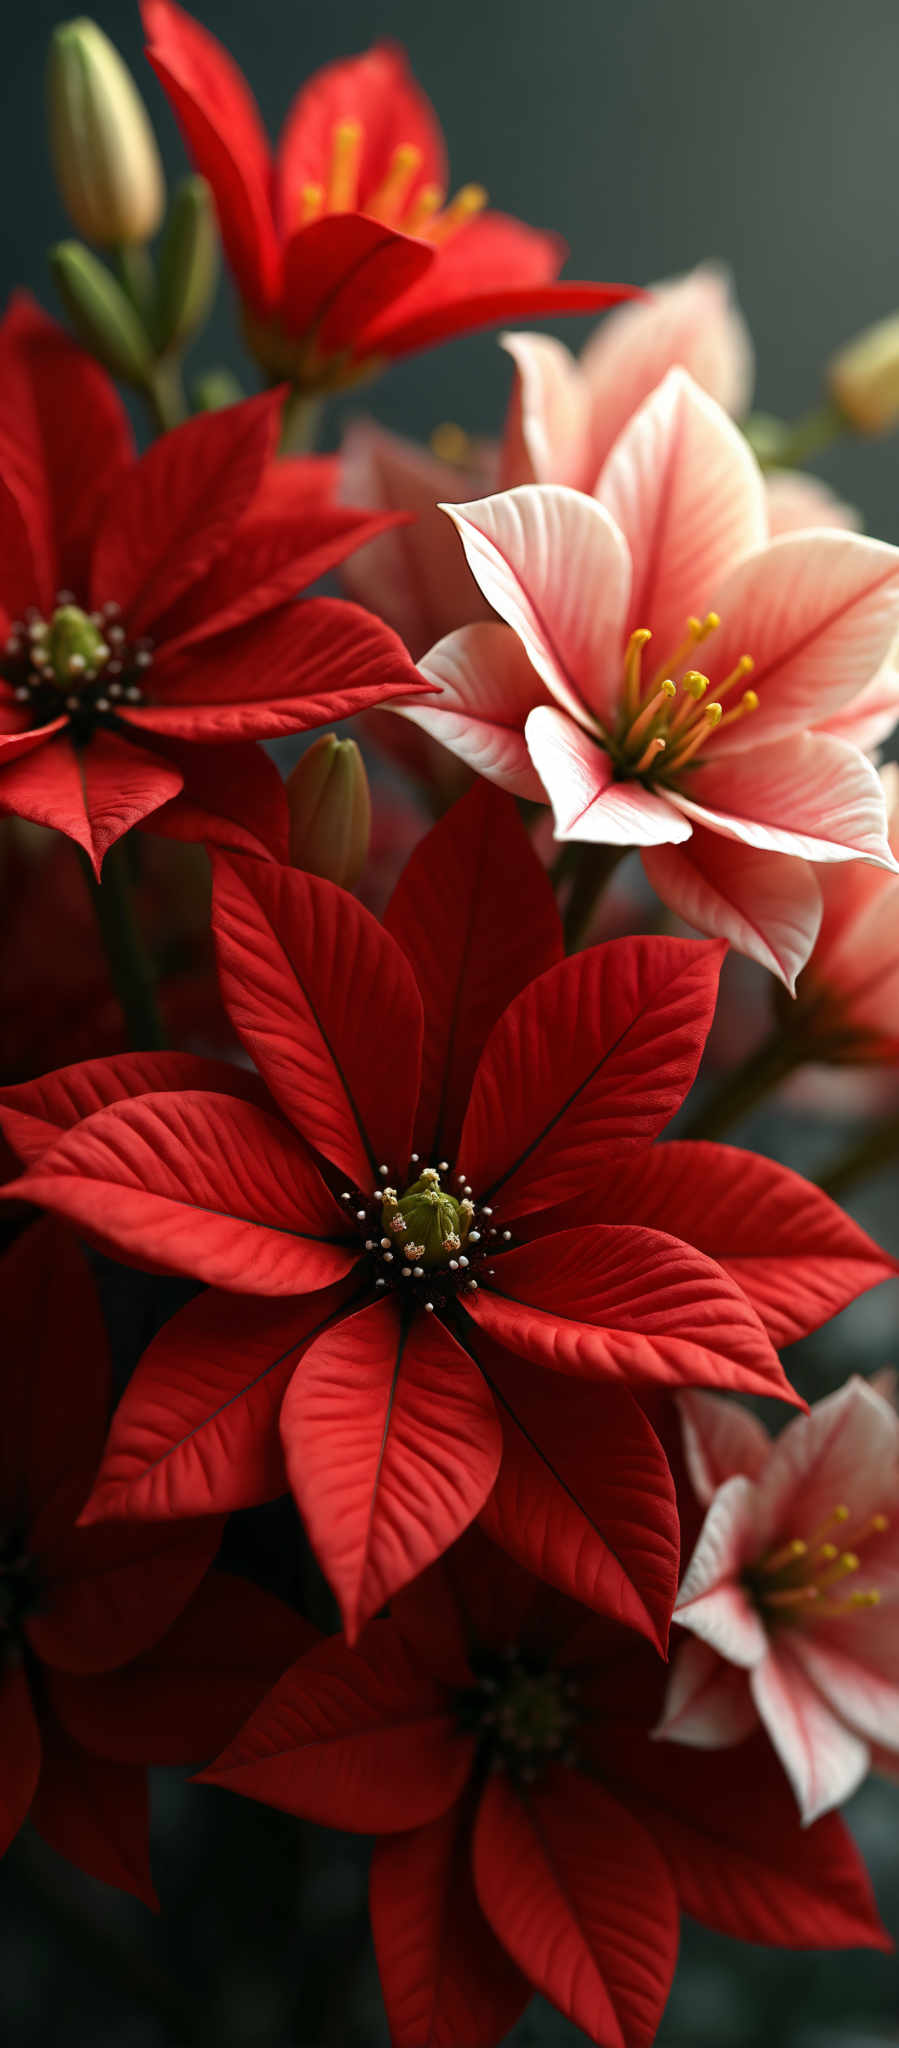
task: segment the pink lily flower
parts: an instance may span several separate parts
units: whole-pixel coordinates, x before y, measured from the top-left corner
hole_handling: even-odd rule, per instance
[[[847,1799],[873,1765],[895,1775],[899,1763],[899,1419],[891,1402],[871,1384],[856,1377],[789,1425],[773,1444],[758,1418],[718,1397],[692,1392],[678,1397],[689,1475],[707,1515],[675,1605],[675,1620],[692,1635],[677,1651],[657,1736],[699,1748],[728,1747],[762,1722],[792,1783],[805,1824]]]
[[[831,1063],[874,1064],[899,1061],[899,879],[865,863],[822,872],[823,915],[818,940],[796,988],[804,1043],[810,1057]],[[899,765],[890,762],[881,771],[891,849],[899,858]]]
[[[813,864],[868,859],[899,873],[887,840],[884,797],[875,770],[857,746],[820,728],[862,693],[887,659],[899,628],[899,550],[854,534],[819,529],[768,542],[763,479],[748,446],[721,408],[682,370],[674,369],[632,418],[613,446],[593,497],[556,484],[524,486],[474,503],[446,506],[482,593],[505,622],[468,626],[440,641],[420,663],[421,674],[441,687],[440,703],[419,702],[412,717],[470,764],[514,793],[551,802],[557,838],[640,848],[648,877],[661,898],[687,922],[763,962],[792,988],[817,936],[822,902]]]

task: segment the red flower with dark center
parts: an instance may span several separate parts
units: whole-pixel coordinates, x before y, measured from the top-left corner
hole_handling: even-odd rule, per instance
[[[214,1753],[290,1661],[309,1643],[309,1628],[280,1602],[226,1573],[203,1577],[217,1547],[221,1523],[216,1517],[180,1526],[79,1528],[76,1524],[103,1446],[110,1395],[105,1331],[90,1273],[69,1231],[48,1219],[28,1229],[2,1261],[5,1337],[0,1454],[0,1855],[28,1816],[44,1839],[84,1871],[155,1905],[148,1860],[146,1766],[150,1763],[186,1763]]]
[[[106,375],[28,300],[17,300],[0,328],[0,810],[55,827],[86,848],[98,873],[105,851],[123,832],[153,816],[153,830],[286,856],[286,810],[278,772],[252,741],[309,729],[421,686],[399,638],[359,608],[326,598],[294,605],[295,594],[372,534],[384,521],[329,501],[337,466],[326,460],[272,461],[282,399],[277,391],[189,421],[136,459],[124,410]]]
[[[234,1025],[267,1082],[217,1063],[161,1054],[92,1062],[0,1094],[3,1129],[31,1166],[14,1193],[57,1210],[126,1254],[205,1279],[215,1291],[193,1301],[151,1345],[119,1409],[90,1516],[197,1514],[263,1499],[290,1483],[351,1632],[483,1512],[490,1532],[548,1578],[663,1642],[677,1573],[677,1522],[669,1467],[634,1392],[693,1384],[792,1397],[766,1328],[807,1330],[893,1266],[824,1196],[778,1166],[725,1148],[652,1145],[692,1082],[714,1005],[721,946],[677,939],[623,938],[564,961],[553,894],[510,801],[481,783],[416,848],[381,926],[352,898],[329,883],[261,861],[217,861],[214,914],[223,994]]]
[[[373,1931],[393,2048],[487,2048],[503,2039],[536,1988],[604,2048],[649,2048],[665,2004],[675,1964],[680,1909],[727,1935],[787,1948],[890,1947],[849,1833],[834,1816],[802,1830],[782,1771],[759,1740],[724,1753],[666,1753],[647,1733],[665,1670],[645,1645],[545,1588],[473,1532],[395,1603],[393,1618],[371,1622],[354,1650],[339,1639],[321,1641],[289,1670],[203,1779],[327,1825],[380,1834],[370,1874]]]
[[[477,327],[528,317],[596,310],[635,294],[627,286],[555,281],[566,252],[560,239],[485,208],[484,189],[467,184],[448,205],[445,146],[431,106],[410,75],[402,52],[388,43],[323,68],[310,79],[292,102],[274,163],[255,102],[238,67],[212,34],[170,0],[143,0],[149,59],[168,94],[194,164],[213,189],[227,256],[244,304],[248,342],[265,366],[311,389],[335,388],[370,372],[373,362],[411,353]]]

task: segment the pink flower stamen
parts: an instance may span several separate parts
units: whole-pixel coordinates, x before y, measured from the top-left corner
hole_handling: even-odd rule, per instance
[[[354,118],[337,121],[333,128],[325,183],[304,182],[299,191],[299,226],[305,226],[326,216],[357,211],[392,228],[442,246],[487,205],[487,193],[480,184],[463,185],[447,206],[445,192],[436,184],[426,184],[413,193],[413,185],[422,164],[422,152],[416,143],[402,142],[393,151],[386,171],[376,189],[361,202],[359,192],[365,136],[364,126]]]
[[[824,1597],[861,1569],[860,1549],[871,1539],[886,1532],[890,1525],[888,1516],[880,1511],[871,1514],[855,1533],[852,1548],[841,1548],[829,1538],[821,1540],[824,1529],[851,1521],[850,1508],[840,1503],[809,1538],[791,1537],[775,1547],[760,1559],[748,1576],[755,1601],[763,1616],[770,1609],[784,1619],[801,1619],[812,1610],[814,1619],[831,1619],[876,1606],[882,1597],[876,1589],[858,1589],[840,1600]]]

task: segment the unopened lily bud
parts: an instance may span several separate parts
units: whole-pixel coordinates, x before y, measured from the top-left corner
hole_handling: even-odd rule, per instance
[[[874,435],[888,431],[899,422],[899,312],[866,330],[846,345],[831,362],[828,372],[828,383],[831,396],[858,433]]]
[[[174,194],[159,255],[157,310],[157,342],[161,351],[185,345],[205,322],[215,290],[218,264],[218,233],[210,189],[203,177],[195,176],[183,180]]]
[[[82,244],[73,241],[60,244],[50,253],[50,267],[61,298],[79,339],[114,376],[143,387],[154,364],[152,342],[131,300],[102,261]]]
[[[200,412],[218,411],[239,402],[247,395],[236,375],[227,367],[215,367],[197,375],[190,387],[193,410]]]
[[[162,167],[150,119],[127,67],[104,32],[87,17],[58,26],[51,39],[47,80],[50,144],[56,178],[62,200],[77,230],[90,242],[102,246],[143,243],[155,234],[162,216],[165,195]]]
[[[316,741],[299,760],[287,779],[286,787],[290,817],[290,859],[293,866],[326,878],[347,889],[354,886],[367,860],[371,829],[371,808],[368,784],[362,756],[356,743],[328,733]]]

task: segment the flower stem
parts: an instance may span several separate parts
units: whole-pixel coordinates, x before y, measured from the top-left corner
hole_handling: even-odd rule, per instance
[[[748,1113],[805,1060],[806,1054],[798,1036],[775,1030],[741,1066],[727,1074],[715,1089],[701,1101],[680,1135],[691,1140],[717,1138],[734,1123]]]
[[[82,861],[113,986],[121,1005],[132,1050],[161,1049],[166,1042],[157,1000],[153,966],[135,914],[130,866],[130,849],[126,839],[121,839],[108,850],[103,863],[102,880],[98,884],[85,854]]]
[[[162,434],[183,423],[190,416],[182,380],[180,360],[174,354],[157,358],[146,379],[143,390],[157,432]]]
[[[582,948],[603,890],[620,861],[630,849],[621,846],[603,844],[578,846],[576,861],[573,865],[573,878],[563,918],[566,953],[574,953]],[[563,878],[572,867],[566,860],[567,847],[556,864],[555,878]]]
[[[835,1197],[841,1197],[860,1180],[873,1174],[893,1161],[899,1154],[899,1113],[895,1113],[878,1124],[860,1140],[848,1147],[820,1177],[818,1183],[825,1192]]]
[[[315,447],[324,409],[322,399],[303,391],[300,387],[294,387],[289,394],[284,405],[279,453],[283,456],[308,453]]]

